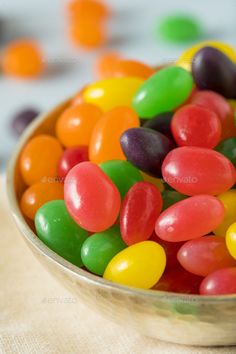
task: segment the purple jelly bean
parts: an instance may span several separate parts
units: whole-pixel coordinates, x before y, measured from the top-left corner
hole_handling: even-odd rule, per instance
[[[170,124],[174,113],[172,112],[165,112],[167,113],[162,113],[151,119],[145,121],[143,125],[144,128],[149,128],[159,132],[166,136],[172,140],[173,140],[173,136],[171,131]]]
[[[153,176],[158,177],[162,177],[161,170],[161,166],[164,159],[168,152],[174,148],[174,144],[164,135],[154,130],[147,128],[132,128],[125,131],[122,135],[120,140],[122,149],[128,161],[141,170],[146,173]]]
[[[217,49],[212,47],[204,47],[197,52],[193,59],[192,66],[192,70],[193,78],[197,86],[201,90],[211,90],[216,92],[222,95],[227,98],[236,98],[236,65],[223,53]]]
[[[20,136],[28,125],[39,115],[39,111],[37,109],[31,108],[27,108],[20,111],[16,114],[15,115],[12,122],[12,129],[17,136]]]

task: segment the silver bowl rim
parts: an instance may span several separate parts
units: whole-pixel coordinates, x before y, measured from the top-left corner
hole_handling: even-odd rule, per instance
[[[7,172],[7,193],[10,209],[16,224],[26,240],[44,256],[46,257],[49,262],[55,263],[61,268],[88,283],[103,287],[117,292],[121,292],[125,295],[140,296],[154,300],[175,301],[187,303],[193,303],[193,302],[209,304],[227,302],[231,302],[236,303],[236,295],[211,296],[207,296],[188,294],[170,292],[150,289],[146,290],[130,287],[109,281],[108,281],[103,278],[89,272],[70,263],[46,246],[30,228],[24,218],[19,207],[14,188],[14,176],[15,168],[23,147],[33,134],[34,132],[48,116],[48,115],[65,106],[72,100],[68,99],[44,114],[38,116],[26,129],[20,138],[14,151],[8,163]]]

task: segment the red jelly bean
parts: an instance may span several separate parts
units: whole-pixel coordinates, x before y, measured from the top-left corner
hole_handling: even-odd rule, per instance
[[[222,125],[222,139],[232,137],[236,135],[236,126],[234,125],[234,121],[233,117],[234,113],[232,108],[229,102],[221,95],[215,92],[205,90],[207,91],[198,91],[193,95],[190,102],[199,106],[204,107],[216,113],[220,120]]]
[[[225,192],[231,188],[235,183],[236,177],[235,169],[232,163],[224,156],[220,153],[206,148],[194,147],[180,147],[169,152],[164,161],[162,167],[162,172],[164,180],[173,188],[183,194],[191,196],[199,194],[206,194],[217,195]]]
[[[182,268],[180,266],[179,268],[170,270],[170,269],[166,271],[158,282],[154,286],[152,289],[157,290],[172,292],[190,294],[198,294],[199,292],[199,287],[202,280],[202,277],[197,276],[188,272]]]
[[[214,112],[202,107],[195,105],[186,105],[177,111],[174,115],[172,119],[171,125],[172,133],[176,142],[180,146],[196,146],[209,148],[213,148],[219,143],[221,136],[221,124],[219,119]]]
[[[164,211],[157,220],[155,228],[155,232],[160,238],[170,242],[176,242],[189,240],[200,237],[209,233],[222,222],[225,213],[223,203],[215,197],[208,195],[200,195],[191,197],[176,203]]]
[[[75,147],[69,148],[64,151],[62,156],[59,162],[58,171],[59,177],[63,182],[65,178],[68,173],[73,167],[79,163],[86,161],[88,161],[88,148],[84,146],[79,146],[81,147]]]
[[[203,295],[221,295],[236,294],[236,267],[231,267],[233,268],[226,268],[218,270],[208,275],[202,282],[200,286],[200,294]]]
[[[148,182],[138,182],[132,186],[126,195],[123,201],[121,209],[120,218],[120,228],[122,237],[124,241],[127,245],[131,245],[139,242],[147,240],[151,235],[154,229],[156,220],[160,213],[162,208],[162,199],[161,194],[157,187],[152,184]]]
[[[65,184],[64,193],[66,206],[73,219],[83,228],[92,232],[98,232],[106,230],[114,224],[118,216],[121,202],[120,194],[117,188],[102,170],[96,165],[90,162],[83,162],[73,167],[70,171],[65,180]]]
[[[183,268],[185,268],[187,271],[200,276],[206,276],[211,273],[219,269],[223,268],[236,266],[236,262],[230,255],[227,249],[224,238],[215,236],[207,236],[192,240],[185,243],[180,249],[178,253],[178,259]]]

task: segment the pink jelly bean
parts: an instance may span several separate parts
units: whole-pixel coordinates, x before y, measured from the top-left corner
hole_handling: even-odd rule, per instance
[[[203,295],[221,295],[236,294],[236,267],[232,267],[230,268],[224,268],[216,271],[208,275],[202,282],[200,286],[200,294]]]

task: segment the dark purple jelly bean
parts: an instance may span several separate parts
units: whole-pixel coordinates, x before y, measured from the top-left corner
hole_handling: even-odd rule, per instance
[[[211,90],[216,92],[222,95],[227,98],[236,98],[236,66],[227,56],[217,49],[212,47],[204,47],[197,52],[193,59],[192,66],[192,70],[193,78],[198,88],[202,90]]]
[[[165,112],[167,113],[162,113],[151,119],[147,120],[145,120],[145,122],[143,125],[143,127],[152,129],[157,131],[165,135],[171,139],[173,139],[173,137],[170,126],[171,121],[173,116],[173,112]]]
[[[28,125],[39,115],[39,111],[37,109],[31,108],[27,108],[18,112],[14,117],[12,123],[12,128],[15,134],[19,136],[20,136]]]
[[[122,149],[128,161],[141,170],[146,173],[153,176],[158,177],[162,177],[161,170],[161,166],[164,159],[168,152],[174,148],[174,144],[164,135],[158,132],[151,129],[141,127],[143,128],[133,128],[129,129],[123,133],[120,140]]]

